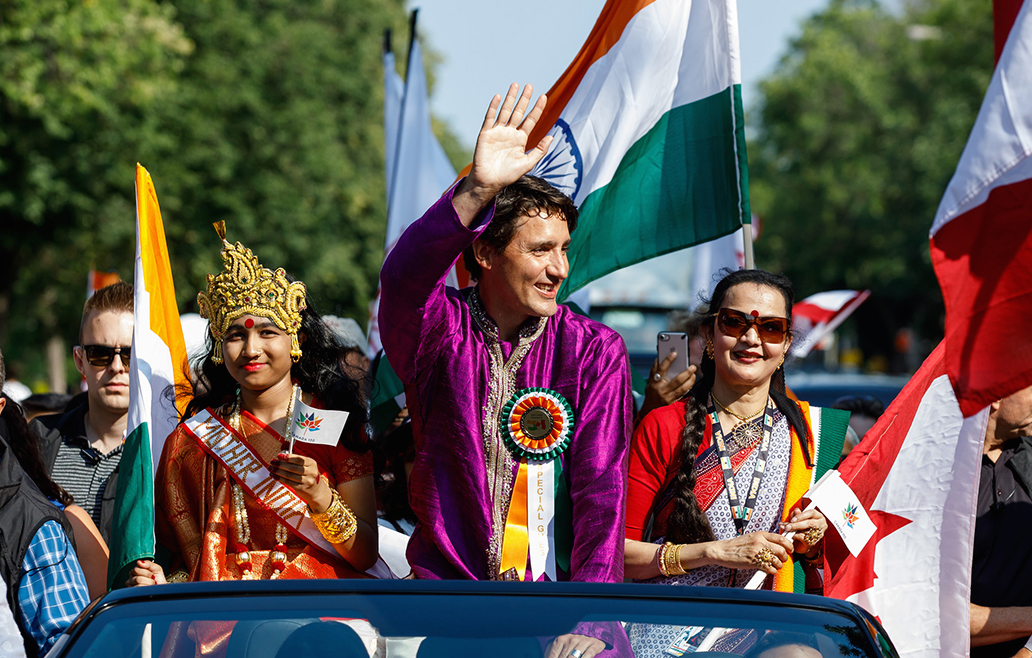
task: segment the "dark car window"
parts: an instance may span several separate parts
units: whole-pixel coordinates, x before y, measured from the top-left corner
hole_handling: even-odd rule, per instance
[[[874,647],[866,620],[817,607],[688,600],[674,598],[460,594],[438,592],[422,594],[279,595],[183,598],[170,600],[144,600],[111,605],[84,621],[61,655],[76,658],[190,658],[198,655],[225,658],[309,658],[313,656],[352,658],[438,658],[460,656],[503,658],[541,658],[557,635],[576,634],[600,639],[608,648],[600,656],[673,657],[697,653],[699,658],[897,658]]]

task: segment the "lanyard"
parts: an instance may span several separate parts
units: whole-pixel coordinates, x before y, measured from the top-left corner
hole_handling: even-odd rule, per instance
[[[765,469],[772,430],[774,406],[773,401],[769,397],[763,417],[763,426],[762,437],[746,502],[742,505],[739,498],[730,457],[725,443],[722,429],[711,398],[707,407],[711,418],[714,443],[718,454],[733,520],[739,537],[743,534],[754,509],[760,485]]]

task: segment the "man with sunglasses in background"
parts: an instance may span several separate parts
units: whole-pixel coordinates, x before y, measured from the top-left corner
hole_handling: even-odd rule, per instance
[[[53,479],[74,497],[75,503],[87,511],[108,543],[110,536],[117,474],[127,422],[129,399],[129,367],[133,328],[133,286],[120,282],[98,290],[85,304],[79,334],[78,345],[73,348],[73,358],[88,388],[84,399],[79,395],[65,414],[41,417],[33,421],[36,433],[41,436],[41,454]]]

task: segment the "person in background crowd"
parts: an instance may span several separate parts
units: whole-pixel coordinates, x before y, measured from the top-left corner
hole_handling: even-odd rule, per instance
[[[380,519],[398,532],[410,536],[414,530],[417,520],[409,502],[408,483],[415,460],[415,449],[412,425],[408,417],[407,408],[402,410],[405,417],[400,423],[393,424],[379,441],[383,463],[380,469],[382,482],[378,494],[380,506]]]
[[[61,393],[41,393],[31,395],[20,402],[20,405],[25,413],[26,420],[30,421],[39,416],[64,413],[68,408],[69,403],[74,399],[72,395]]]
[[[704,347],[700,332],[700,328],[704,320],[704,316],[697,313],[683,312],[673,316],[669,324],[670,331],[680,331],[687,335],[689,347],[689,366],[685,371],[667,376],[669,369],[677,355],[673,353],[664,358],[662,364],[657,358],[650,372],[645,391],[644,401],[636,416],[635,426],[654,409],[673,403],[680,399],[694,386]]]
[[[559,287],[569,271],[566,253],[578,214],[572,201],[543,180],[526,175],[549,147],[548,137],[527,154],[527,140],[545,105],[543,95],[528,115],[531,87],[517,99],[518,85],[512,85],[504,100],[494,97],[477,141],[471,172],[403,233],[381,271],[380,327],[384,348],[405,387],[417,452],[408,489],[418,523],[409,543],[408,555],[415,577],[430,579],[622,581],[621,534],[626,477],[625,458],[631,422],[630,369],[626,348],[617,332],[556,304]],[[556,483],[553,507],[542,514],[555,514],[555,539],[528,534],[528,505],[526,492],[533,468],[537,482]],[[591,657],[620,639],[614,632],[600,639],[577,633],[554,640],[549,655]],[[478,284],[461,292],[445,287],[446,275],[460,255]],[[550,542],[554,561],[537,565],[528,559],[530,542]]]
[[[366,411],[358,383],[342,371],[343,350],[308,301],[304,283],[290,280],[283,270],[267,270],[247,247],[227,242],[220,223],[225,271],[208,277],[207,290],[198,294],[198,305],[210,324],[211,337],[184,421],[167,440],[157,470],[155,489],[158,541],[171,552],[168,567],[172,582],[291,578],[358,578],[377,562],[376,512],[371,459],[365,434]],[[314,407],[348,413],[344,429],[335,446],[297,442],[289,455],[289,424],[297,398]],[[165,582],[165,569],[155,562],[140,561],[126,585],[146,585]],[[220,646],[226,639],[225,629],[206,631],[206,646]],[[292,533],[284,519],[302,515],[313,522]],[[230,476],[231,468],[244,484]]]
[[[53,480],[47,472],[40,455],[37,441],[19,406],[8,398],[5,406],[6,412],[0,419],[0,437],[9,447],[25,473],[50,502],[63,511],[72,530],[70,537],[73,541],[75,552],[86,579],[91,600],[107,593],[107,571],[109,550],[99,530],[85,510],[74,504],[72,496]]]
[[[20,381],[18,377],[14,366],[12,364],[8,369],[6,382],[3,386],[2,391],[10,399],[20,404],[32,395],[30,387]]]
[[[119,282],[96,291],[85,304],[80,327],[78,344],[72,349],[75,363],[87,386],[86,400],[62,415],[42,416],[36,420],[43,429],[39,433],[41,455],[52,478],[72,495],[77,505],[86,510],[101,532],[106,543],[110,541],[118,468],[121,460],[129,403],[129,370],[133,332],[133,287],[125,282]]]
[[[785,391],[783,363],[791,343],[792,286],[787,278],[759,270],[741,270],[727,274],[716,286],[701,332],[706,342],[698,382],[682,401],[654,410],[637,426],[632,443],[627,504],[625,559],[627,576],[666,585],[744,587],[758,571],[769,575],[766,587],[784,591],[803,590],[793,579],[793,562],[798,559],[814,573],[823,565],[823,538],[828,522],[818,510],[801,511],[800,498],[817,476],[814,463],[818,448],[839,452],[849,418],[842,412],[821,409],[820,434],[810,422],[814,409],[789,399]],[[678,640],[678,627],[635,623],[629,633],[636,657],[660,656]],[[749,638],[732,635],[719,640],[713,651],[743,651]],[[796,532],[792,541],[781,533]],[[829,428],[837,415],[836,432]]]
[[[842,455],[843,458],[859,443],[884,412],[884,404],[876,397],[867,395],[863,396],[847,396],[839,398],[833,403],[832,408],[850,412],[850,419],[849,424],[850,430],[844,443]]]
[[[29,438],[20,409],[4,395],[0,395],[0,433],[3,439],[0,443],[0,538],[0,576],[6,585],[7,603],[17,622],[28,658],[46,655],[59,636],[90,601],[86,580],[69,537],[73,531],[66,515],[45,496],[24,471],[9,439],[18,441],[23,452],[31,451],[35,445]],[[0,354],[0,391],[5,380],[2,354]],[[11,427],[21,432],[20,437],[10,437]],[[60,489],[55,487],[54,493],[60,496]],[[49,481],[41,477],[45,486]]]
[[[341,318],[337,316],[327,315],[322,319],[333,332],[337,339],[346,350],[346,366],[349,370],[349,374],[357,378],[363,378],[368,376],[371,364],[368,354],[368,342],[364,333],[356,321],[350,318]]]
[[[971,601],[971,658],[1029,658],[1032,654],[1032,546],[1028,541],[1029,529],[1032,525],[1032,386],[991,404],[987,422],[978,492],[972,568]]]

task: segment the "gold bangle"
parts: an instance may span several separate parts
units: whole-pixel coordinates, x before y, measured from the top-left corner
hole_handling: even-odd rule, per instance
[[[184,583],[189,581],[189,577],[188,573],[184,570],[179,570],[166,577],[166,583]]]
[[[666,562],[666,556],[667,548],[672,545],[671,542],[665,542],[659,549],[657,553],[658,566],[661,574],[665,577],[669,577],[670,575]]]
[[[818,550],[816,555],[809,557],[804,554],[800,554],[800,558],[803,563],[813,567],[820,568],[824,568],[824,547],[822,542],[817,545]]]
[[[333,544],[341,544],[346,542],[356,534],[358,527],[356,517],[343,501],[338,491],[332,489],[332,502],[325,512],[311,515],[311,519],[325,539]]]
[[[683,575],[687,573],[681,564],[680,559],[680,554],[681,550],[684,546],[684,544],[679,544],[673,549],[673,553],[671,563],[674,568],[672,571],[674,575]]]
[[[679,556],[683,544],[674,544],[669,541],[663,544],[658,553],[658,561],[661,574],[666,577],[683,575],[688,572],[681,566]]]

